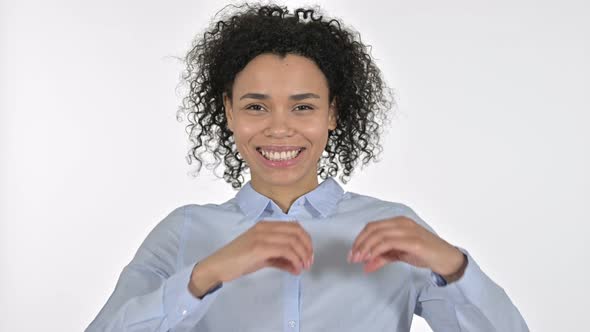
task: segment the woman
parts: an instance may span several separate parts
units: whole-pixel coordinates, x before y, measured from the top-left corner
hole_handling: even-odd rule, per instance
[[[414,313],[425,318],[435,331],[528,331],[525,322],[504,291],[482,272],[467,250],[452,245],[441,238],[407,206],[345,191],[331,178],[341,173],[340,178],[345,183],[359,162],[367,164],[380,152],[379,135],[391,102],[380,73],[361,41],[338,21],[318,16],[315,10],[298,9],[292,14],[280,6],[243,6],[212,26],[186,55],[187,67],[184,77],[190,89],[182,108],[191,123],[187,127],[193,146],[189,155],[198,165],[217,166],[224,161],[224,179],[240,192],[224,204],[188,205],[177,208],[154,228],[121,274],[115,290],[87,331],[409,331]],[[251,180],[244,184],[243,172],[251,173]]]

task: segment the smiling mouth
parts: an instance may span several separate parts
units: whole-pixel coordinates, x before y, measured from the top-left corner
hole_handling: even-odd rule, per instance
[[[266,159],[272,161],[281,161],[290,160],[295,158],[306,148],[301,148],[289,150],[281,151],[271,151],[265,150],[261,148],[256,148],[257,151]]]

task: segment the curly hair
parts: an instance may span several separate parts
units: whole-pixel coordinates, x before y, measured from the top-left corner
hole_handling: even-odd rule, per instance
[[[318,175],[323,179],[336,176],[342,168],[340,180],[346,184],[360,159],[363,166],[376,159],[382,150],[380,139],[383,124],[388,120],[386,113],[393,103],[392,93],[385,83],[366,46],[361,42],[359,34],[336,19],[325,18],[318,7],[297,9],[290,15],[288,8],[278,5],[245,4],[240,6],[230,6],[235,10],[225,14],[222,19],[210,25],[201,38],[195,38],[192,47],[183,60],[186,65],[181,81],[189,88],[176,115],[180,122],[184,113],[189,122],[185,129],[192,144],[187,155],[187,163],[197,162],[197,174],[204,163],[208,169],[215,169],[223,162],[225,166],[223,177],[236,190],[244,183],[243,172],[249,169],[237,150],[232,131],[228,130],[222,96],[225,92],[231,100],[234,79],[250,60],[264,52],[279,55],[294,54],[307,57],[316,63],[327,79],[330,103],[335,101],[337,113],[337,128],[329,132],[327,145],[318,163]]]

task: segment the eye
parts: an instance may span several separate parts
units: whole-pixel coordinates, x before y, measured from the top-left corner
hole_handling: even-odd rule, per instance
[[[264,110],[261,105],[257,104],[253,104],[248,106],[245,108],[248,110],[260,111]]]
[[[308,105],[299,105],[294,108],[299,111],[313,110],[313,107],[312,107]]]

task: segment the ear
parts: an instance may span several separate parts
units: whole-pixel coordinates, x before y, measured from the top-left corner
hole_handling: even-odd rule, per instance
[[[335,130],[337,126],[337,115],[336,98],[333,98],[333,100],[331,104],[330,103],[328,118],[328,126],[329,130]]]
[[[233,133],[233,117],[232,106],[232,102],[228,95],[224,92],[222,95],[225,112],[225,114],[227,122],[227,126]]]

